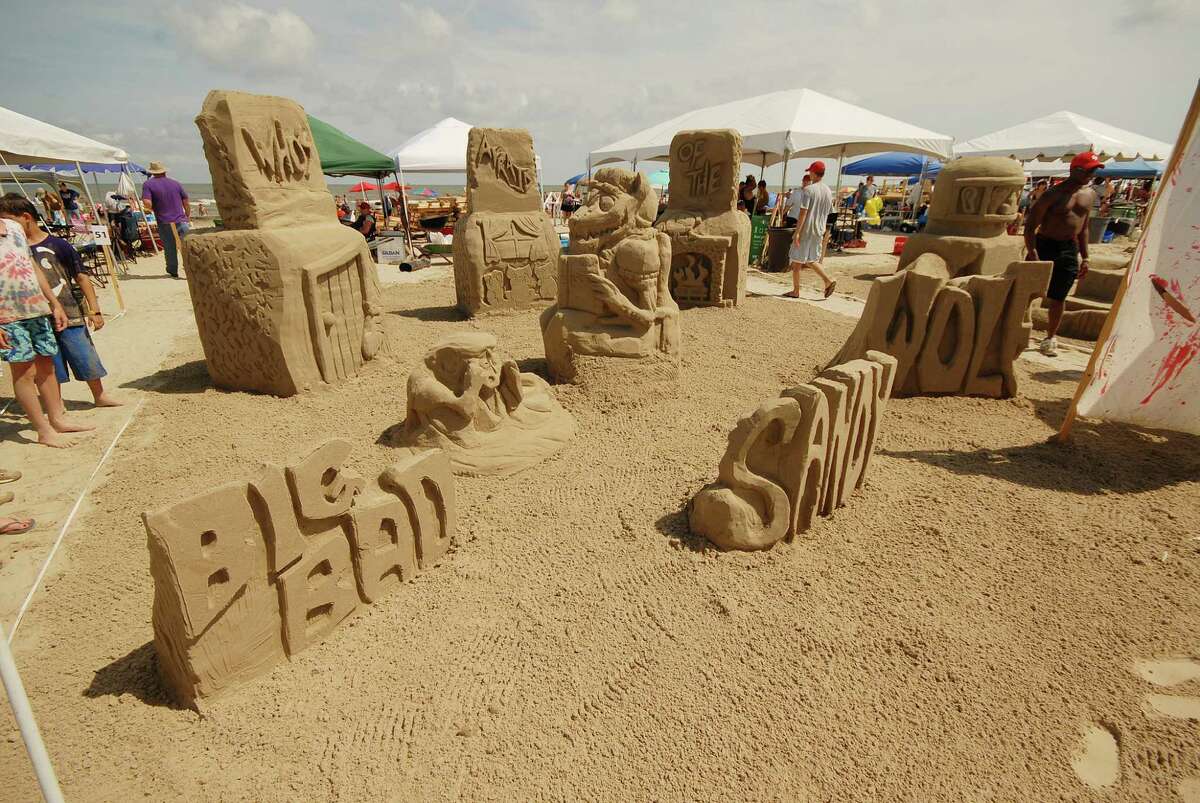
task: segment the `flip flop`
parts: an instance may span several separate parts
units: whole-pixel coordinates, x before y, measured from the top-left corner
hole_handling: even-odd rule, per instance
[[[0,535],[12,535],[21,534],[30,531],[35,525],[35,520],[31,518],[29,519],[8,519],[8,523],[0,526]]]
[[[794,291],[790,291],[782,294],[781,293],[781,297],[791,298],[796,299],[800,298],[799,294]]]
[[[0,469],[0,484],[14,482],[20,479],[22,475],[19,471],[4,469]]]
[[[0,505],[6,504],[14,500],[14,494],[10,491],[6,491],[4,492],[0,492]]]
[[[824,298],[827,299],[832,295],[835,290],[837,283],[836,281],[833,281],[825,288],[824,293]]]

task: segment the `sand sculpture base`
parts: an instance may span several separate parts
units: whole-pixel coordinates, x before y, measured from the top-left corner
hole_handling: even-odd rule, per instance
[[[1098,339],[1121,284],[1125,281],[1129,261],[1127,257],[1107,258],[1100,257],[1092,260],[1088,273],[1078,281],[1065,302],[1065,308],[1057,333],[1063,337],[1093,341]],[[1034,328],[1044,331],[1048,324],[1047,302],[1044,298],[1041,305],[1035,307],[1032,314]]]
[[[923,254],[933,254],[944,259],[953,277],[976,275],[990,276],[1003,274],[1009,265],[1022,259],[1025,250],[1022,238],[1005,234],[986,238],[929,234],[921,232],[909,236],[898,262],[898,270],[905,268]]]
[[[290,396],[324,382],[333,384],[358,374],[364,364],[383,350],[384,344],[374,259],[360,234],[339,224],[318,223],[282,229],[219,231],[191,236],[184,241],[187,281],[208,370],[217,387]]]
[[[561,245],[552,221],[543,213],[498,213],[478,212],[464,218],[456,225],[453,252],[457,306],[470,316],[500,310],[519,309],[554,300],[557,295],[557,263]]]
[[[925,253],[905,270],[873,281],[862,316],[852,334],[830,364],[842,363],[875,350],[894,356],[897,360],[894,395],[941,394],[1012,397],[1019,391],[1011,364],[1029,344],[1032,327],[1029,310],[1032,301],[1044,295],[1052,267],[1050,262],[1017,262],[1010,264],[1003,275],[950,278],[949,268],[940,257]]]
[[[626,381],[669,381],[678,378],[680,364],[678,344],[680,336],[677,318],[670,318],[647,325],[640,331],[619,320],[609,321],[603,316],[576,309],[561,309],[556,306],[545,310],[540,318],[547,364],[551,375],[559,382],[587,384],[597,376],[612,376],[614,371],[619,371]]]
[[[143,513],[155,588],[153,626],[160,673],[178,701],[193,706],[246,681],[323,638],[363,604],[370,604],[440,561],[455,532],[454,490],[448,457],[441,451],[422,452],[385,469],[370,487],[341,468],[352,447],[336,439],[323,444],[304,460],[284,468],[267,465],[253,481],[230,483],[159,511]]]
[[[497,347],[495,335],[479,332],[466,332],[445,337],[429,350],[424,363],[410,374],[407,387],[408,412],[398,438],[400,444],[415,447],[437,447],[445,450],[451,461],[454,473],[466,475],[509,475],[526,468],[558,452],[575,436],[575,420],[559,405],[546,382],[535,374],[521,373],[515,362]]]
[[[699,492],[688,507],[689,528],[724,550],[761,550],[808,530],[815,514],[830,515],[851,493],[862,487],[893,386],[897,359],[871,350],[862,358],[823,371],[810,383],[783,392],[780,397],[766,401],[736,424],[719,468],[718,481]]]

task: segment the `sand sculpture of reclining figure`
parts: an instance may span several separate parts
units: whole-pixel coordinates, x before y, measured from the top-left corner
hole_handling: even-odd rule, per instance
[[[557,296],[558,262],[561,246],[552,221],[542,208],[532,139],[527,131],[516,129],[471,128],[467,138],[467,215],[456,224],[453,246],[453,261],[458,308],[470,315],[499,310],[524,308],[539,302],[552,300]]]
[[[575,433],[575,420],[561,408],[544,380],[533,374],[521,373],[515,361],[499,349],[495,335],[474,331],[454,334],[441,339],[427,352],[424,363],[413,370],[407,384],[407,413],[400,439],[405,445],[443,448],[450,456],[455,473],[470,475],[507,475],[525,468],[561,450]]]
[[[650,227],[657,213],[657,196],[643,175],[618,168],[601,168],[592,179],[586,204],[574,213],[569,222],[570,238],[569,254],[560,258],[558,303],[541,314],[541,325],[547,362],[552,376],[559,381],[577,381],[581,369],[594,360],[622,359],[631,370],[634,363],[653,363],[657,373],[677,374],[680,348],[679,308],[670,293],[671,246],[669,236]]]
[[[846,502],[848,496],[863,485],[893,386],[897,361],[889,355],[871,351],[866,356],[825,370],[810,383],[784,391],[778,398],[768,400],[740,420],[729,437],[727,449],[719,467],[718,482],[705,488],[694,497],[688,509],[690,528],[724,550],[761,550],[808,530],[815,514],[830,515]]]
[[[455,496],[449,460],[443,451],[431,450],[412,455],[385,469],[371,486],[341,467],[352,449],[346,441],[331,440],[287,468],[268,465],[253,480],[225,484],[161,510],[144,513],[154,588],[153,627],[159,670],[177,701],[199,708],[202,701],[229,690],[325,637],[351,614],[438,563],[447,550],[455,531]]]
[[[218,90],[210,92],[197,119],[224,229],[192,235],[183,241],[185,273],[209,373],[217,387],[290,396],[323,382],[333,384],[355,375],[384,348],[375,262],[360,233],[338,223],[304,110],[292,100]]]
[[[668,207],[654,227],[671,237],[672,257],[670,287],[672,295],[681,307],[704,306],[736,306],[744,301],[750,242],[750,221],[748,215],[737,211],[737,172],[741,165],[742,139],[738,132],[726,129],[685,131],[675,135],[670,146],[670,179]]]

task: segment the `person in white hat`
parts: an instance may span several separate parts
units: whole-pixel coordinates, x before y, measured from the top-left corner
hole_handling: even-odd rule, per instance
[[[151,161],[147,170],[152,176],[143,184],[142,199],[145,211],[154,213],[163,245],[167,274],[176,279],[180,278],[178,271],[180,243],[190,230],[190,211],[188,194],[179,182],[166,176],[166,168],[160,161]]]

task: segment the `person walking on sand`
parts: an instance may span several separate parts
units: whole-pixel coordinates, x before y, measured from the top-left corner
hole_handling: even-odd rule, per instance
[[[53,357],[59,351],[54,332],[66,325],[66,314],[42,274],[33,263],[22,228],[11,220],[0,218],[0,357],[11,366],[14,395],[36,431],[39,444],[59,448],[70,446],[73,442],[62,437],[62,433],[87,431],[94,427],[74,424],[64,417],[59,385],[55,376]]]
[[[789,261],[793,276],[793,290],[783,295],[799,299],[801,271],[806,268],[813,270],[824,283],[824,298],[830,298],[837,284],[824,271],[821,266],[827,238],[827,220],[833,206],[833,193],[823,181],[825,166],[822,161],[813,161],[805,172],[811,177],[810,183],[801,190],[795,205],[797,220],[792,246],[789,251]]]
[[[181,278],[178,273],[181,242],[187,235],[190,229],[190,215],[189,198],[186,191],[179,182],[166,175],[166,168],[160,161],[151,161],[147,171],[152,176],[143,185],[142,198],[144,211],[154,213],[165,256],[167,274],[176,279]]]
[[[18,223],[24,232],[34,261],[41,269],[67,316],[67,326],[55,334],[60,353],[54,358],[56,376],[60,385],[69,381],[68,365],[75,378],[86,382],[98,407],[114,407],[122,404],[106,392],[102,380],[107,373],[94,347],[89,328],[99,331],[106,325],[93,287],[83,268],[78,252],[66,241],[43,231],[38,224],[36,208],[22,196],[11,193],[0,198],[0,216]]]
[[[1046,295],[1048,308],[1046,337],[1039,343],[1039,349],[1045,356],[1058,356],[1056,335],[1061,321],[1067,296],[1077,278],[1082,279],[1088,272],[1088,219],[1095,201],[1095,192],[1089,185],[1092,175],[1103,165],[1090,150],[1079,154],[1072,159],[1068,178],[1049,189],[1032,204],[1026,215],[1024,234],[1027,261],[1052,261],[1053,268]]]

